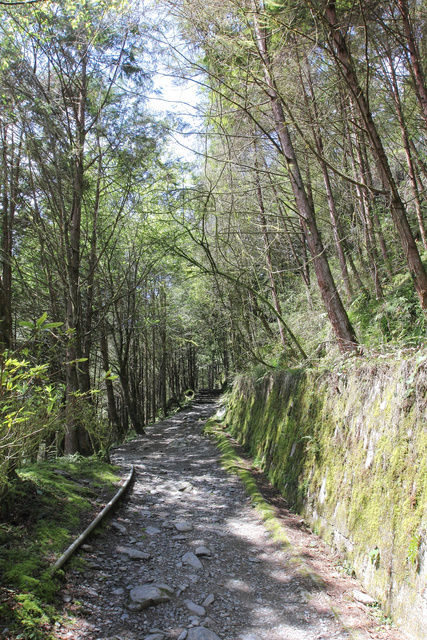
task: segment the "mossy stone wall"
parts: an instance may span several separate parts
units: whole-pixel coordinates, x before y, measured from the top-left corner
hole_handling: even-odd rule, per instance
[[[235,382],[225,418],[229,430],[245,447],[291,505],[306,518],[313,530],[345,554],[371,595],[377,598],[389,615],[416,639],[427,639],[427,365],[419,361],[370,362],[355,360],[332,372],[297,371],[268,373],[260,378],[241,376]]]

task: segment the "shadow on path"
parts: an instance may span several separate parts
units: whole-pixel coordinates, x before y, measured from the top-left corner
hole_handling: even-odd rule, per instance
[[[296,516],[290,516],[287,534],[292,542],[288,548],[274,541],[250,503],[238,478],[225,472],[220,465],[218,448],[201,434],[204,423],[216,410],[216,406],[200,404],[150,427],[147,434],[117,448],[113,455],[113,462],[123,465],[135,464],[136,476],[133,488],[106,530],[84,549],[85,565],[83,569],[71,568],[64,598],[76,615],[75,624],[58,630],[58,638],[101,640],[151,640],[184,639],[190,628],[199,628],[199,639],[206,640],[202,627],[209,629],[221,640],[320,640],[374,637],[393,640],[403,640],[403,635],[383,628],[378,630],[361,605],[347,601],[345,615],[341,618],[336,615],[337,602],[345,591],[358,586],[353,580],[337,576],[330,561],[325,575],[318,579],[312,575],[321,566],[323,546],[315,537],[303,532]],[[170,600],[142,610],[129,599],[132,589],[145,584],[162,585]],[[139,551],[151,557],[132,559],[129,549]],[[190,551],[197,560],[188,564],[187,555]],[[340,590],[335,583],[340,580],[348,583]],[[313,563],[312,569],[307,570],[307,563]]]

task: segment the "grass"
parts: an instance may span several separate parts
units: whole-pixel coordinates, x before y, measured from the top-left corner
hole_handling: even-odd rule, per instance
[[[52,637],[51,628],[61,615],[56,605],[56,596],[59,589],[62,572],[52,577],[50,566],[92,520],[116,491],[120,479],[117,468],[93,458],[83,458],[75,456],[27,466],[20,470],[17,480],[11,485],[8,497],[8,504],[0,519],[0,633],[7,627],[9,639],[36,640],[47,640]]]

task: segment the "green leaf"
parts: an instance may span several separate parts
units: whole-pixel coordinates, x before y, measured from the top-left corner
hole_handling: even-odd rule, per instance
[[[80,362],[84,362],[88,360],[88,358],[79,358],[81,359],[77,359],[70,361],[68,361],[64,364],[74,364]]]
[[[36,325],[38,329],[39,328],[43,325],[47,318],[47,314],[46,312],[36,321]]]
[[[20,321],[19,324],[20,326],[31,329],[35,329],[37,327],[33,323],[24,321]]]

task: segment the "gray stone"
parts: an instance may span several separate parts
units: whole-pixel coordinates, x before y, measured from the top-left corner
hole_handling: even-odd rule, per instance
[[[211,556],[211,551],[205,546],[201,545],[196,548],[195,553],[196,556]]]
[[[112,595],[119,596],[123,595],[125,592],[125,590],[124,589],[120,587],[121,588],[117,588],[112,591]]]
[[[174,588],[164,583],[159,582],[155,582],[153,586],[154,586],[163,591],[169,594],[173,594],[174,592]]]
[[[185,605],[190,612],[195,614],[198,616],[202,617],[204,616],[206,612],[204,607],[200,605],[198,605],[192,601],[188,599],[187,599],[183,601]]]
[[[202,621],[201,625],[206,627],[215,626],[215,624],[216,624],[214,620],[208,616]]]
[[[143,552],[133,548],[129,547],[117,547],[117,550],[119,553],[127,555],[130,559],[135,560],[147,560],[151,558],[151,554]]]
[[[214,594],[210,593],[205,599],[202,604],[205,607],[209,606],[214,602],[215,598]]]
[[[182,560],[183,564],[186,564],[190,566],[195,569],[202,569],[203,567],[202,563],[200,561],[195,554],[191,552],[187,552],[182,556]]]
[[[239,635],[238,640],[261,640],[260,636],[256,634],[250,633],[247,634]]]
[[[165,637],[166,636],[162,633],[153,633],[155,634],[150,634],[146,636],[145,636],[144,640],[163,640]]]
[[[127,533],[127,530],[125,526],[117,522],[113,521],[111,524],[112,529],[113,528],[121,534],[124,535]]]
[[[130,607],[134,609],[145,609],[151,606],[155,606],[161,603],[167,602],[171,599],[164,590],[150,584],[144,584],[133,588],[130,592],[131,603]]]
[[[190,482],[186,481],[180,481],[182,482],[178,482],[176,486],[176,489],[181,492],[189,490],[192,488],[192,484]]]
[[[367,594],[357,590],[354,590],[352,593],[354,599],[359,602],[366,605],[373,605],[376,601],[374,598]]]
[[[178,637],[178,639],[176,640],[186,640],[188,633],[186,629],[184,629]]]
[[[70,479],[73,477],[67,472],[59,469],[55,469],[52,471],[58,475],[62,476],[66,478]]]
[[[192,531],[193,527],[193,526],[189,521],[183,520],[185,521],[178,521],[174,523],[175,528],[180,532],[188,532]]]
[[[151,536],[152,535],[156,535],[160,533],[161,531],[161,530],[155,527],[151,526],[147,526],[145,529],[145,533]]]
[[[208,629],[204,627],[196,627],[198,628],[193,628],[188,631],[187,640],[221,640],[215,633]]]

